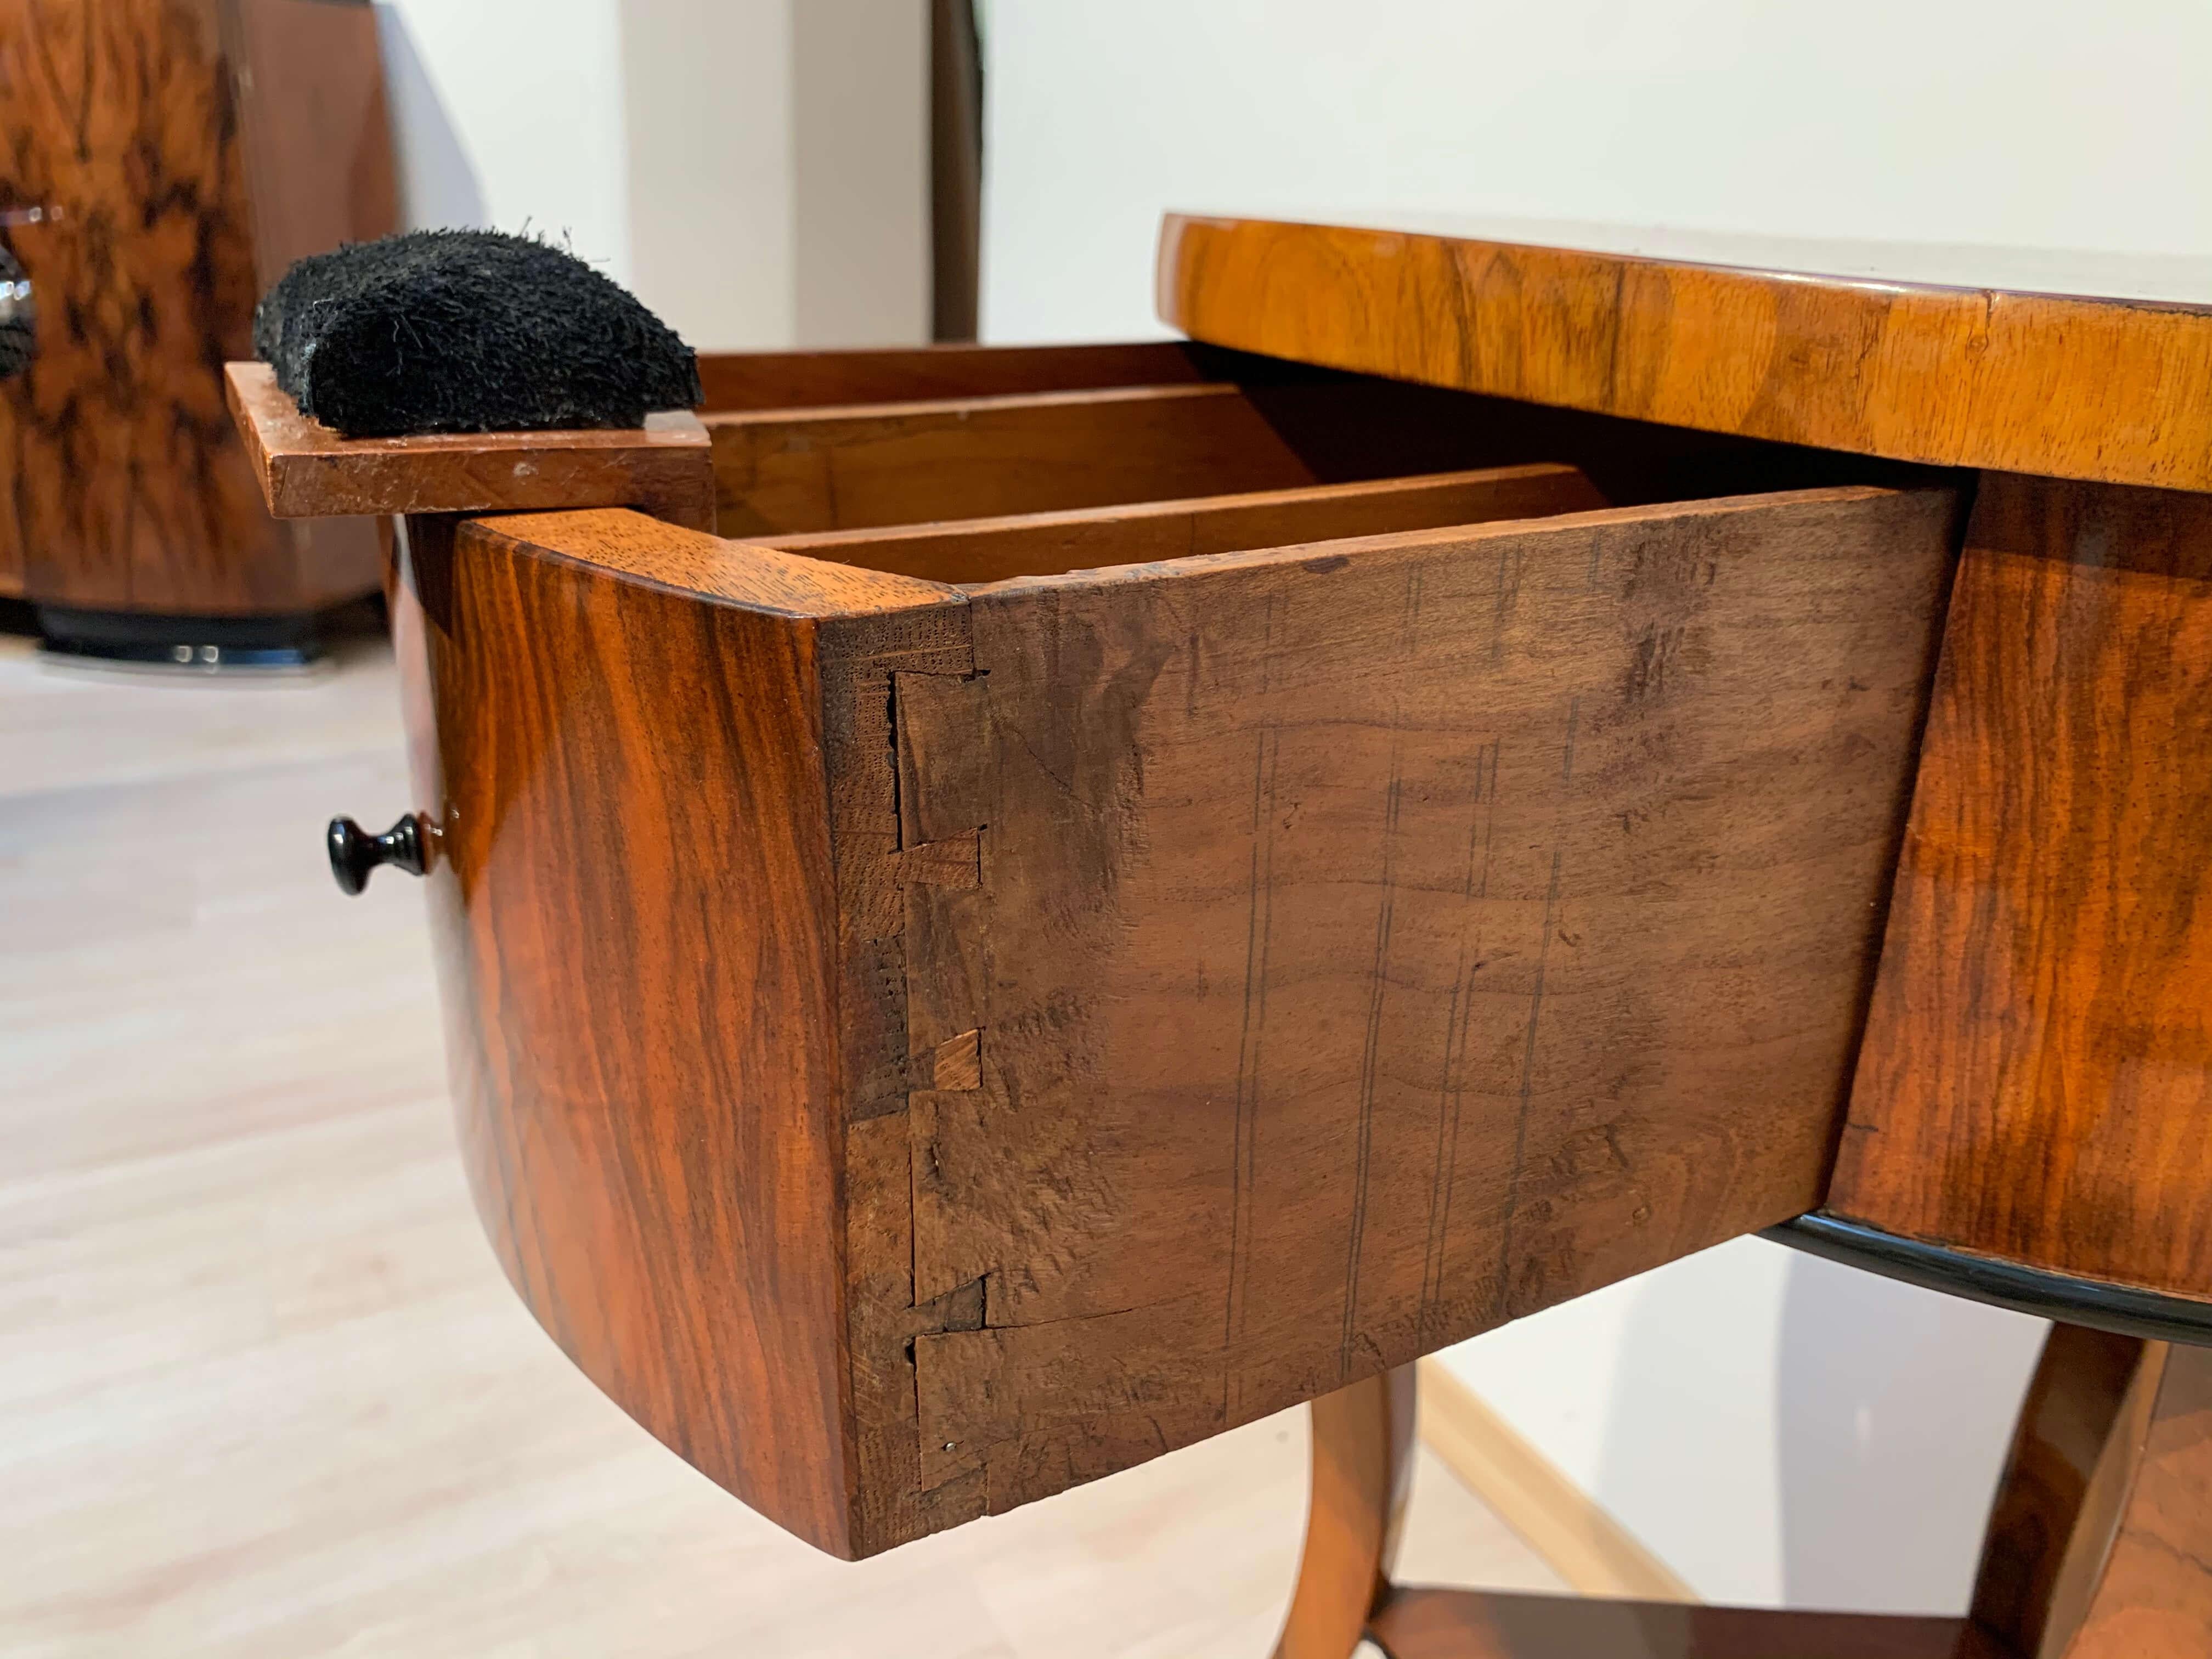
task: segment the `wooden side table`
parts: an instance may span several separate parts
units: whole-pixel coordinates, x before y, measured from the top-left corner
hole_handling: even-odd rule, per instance
[[[2212,1189],[2202,1157],[2212,1111],[2212,908],[2200,904],[2212,839],[2212,266],[1938,249],[1781,246],[1615,231],[1513,233],[1450,224],[1323,225],[1172,217],[1158,267],[1162,316],[1200,339],[1297,360],[1575,410],[1977,471],[1887,927],[1835,1165],[1820,1207],[1773,1236],[1878,1272],[2060,1319],[2027,1402],[1993,1517],[1971,1617],[1963,1624],[1564,1603],[1392,1588],[1387,1579],[1389,1492],[1402,1465],[1407,1389],[1374,1378],[1316,1407],[1316,1507],[1285,1655],[1337,1659],[1365,1624],[1395,1659],[1449,1654],[1871,1655],[2178,1656],[2212,1651]]]
[[[2212,913],[2197,907],[2212,731],[2212,310],[2151,293],[2087,300],[1875,278],[1836,249],[1778,270],[1420,231],[1178,219],[1162,246],[1162,308],[1197,344],[725,359],[703,366],[713,406],[650,431],[346,442],[311,428],[249,367],[231,376],[272,512],[402,514],[392,588],[416,765],[414,808],[388,836],[333,842],[349,890],[380,860],[427,876],[471,1188],[515,1290],[570,1358],[643,1425],[746,1503],[824,1550],[858,1558],[1094,1479],[1296,1402],[1316,1400],[1316,1509],[1285,1651],[1339,1659],[1365,1627],[1395,1654],[1911,1659],[2206,1651],[2204,1340],[2212,1332],[2212,1188],[2202,1179]],[[1771,1230],[1868,1267],[2063,1318],[2022,1421],[1971,1620],[1899,1621],[1583,1606],[1394,1589],[1384,1568],[1418,1356],[1731,1237]]]

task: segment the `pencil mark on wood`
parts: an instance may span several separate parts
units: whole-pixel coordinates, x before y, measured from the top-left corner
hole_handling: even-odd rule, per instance
[[[1243,1005],[1239,1037],[1234,1138],[1231,1147],[1231,1222],[1224,1344],[1225,1359],[1224,1393],[1233,1407],[1237,1398],[1236,1368],[1242,1341],[1250,1257],[1251,1195],[1255,1187],[1261,1051],[1267,1015],[1267,981],[1272,919],[1273,835],[1276,814],[1274,785],[1280,735],[1271,727],[1262,729],[1255,741]]]
[[[1494,1321],[1509,1317],[1514,1238],[1534,1087],[1535,1057],[1550,945],[1553,936],[1560,889],[1564,848],[1554,846],[1534,983],[1529,1000],[1517,1099],[1517,1110],[1504,1220],[1501,1226]],[[1567,746],[1571,763],[1571,743]]]
[[[1381,853],[1381,896],[1376,913],[1375,947],[1358,1108],[1352,1205],[1348,1232],[1342,1337],[1339,1364],[1340,1378],[1350,1376],[1358,1318],[1361,1258],[1365,1233],[1384,1004],[1389,982],[1389,956],[1396,897],[1393,875],[1397,848],[1402,790],[1402,733],[1394,708]]]
[[[1474,804],[1468,846],[1468,872],[1462,891],[1470,898],[1487,897],[1496,824],[1496,798],[1501,740],[1494,739],[1476,751],[1473,789]]]
[[[1466,1047],[1474,994],[1474,977],[1483,967],[1482,912],[1469,913],[1459,933],[1437,1092],[1438,1103],[1437,1139],[1431,1184],[1429,1218],[1416,1326],[1426,1340],[1441,1298],[1465,1088]],[[1494,823],[1500,740],[1495,739],[1477,750],[1470,794],[1469,874],[1463,890],[1468,898],[1487,896],[1489,830]],[[1479,835],[1485,854],[1480,887],[1476,885],[1473,860]]]

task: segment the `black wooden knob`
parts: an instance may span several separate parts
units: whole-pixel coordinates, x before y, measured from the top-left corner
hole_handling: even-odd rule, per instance
[[[374,869],[387,864],[419,877],[425,872],[423,841],[417,817],[412,813],[404,816],[381,836],[369,836],[350,817],[341,816],[331,820],[326,835],[328,856],[333,876],[341,890],[351,896],[362,892]]]

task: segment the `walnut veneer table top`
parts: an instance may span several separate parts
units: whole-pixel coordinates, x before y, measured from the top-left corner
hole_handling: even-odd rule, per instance
[[[2202,491],[2212,490],[2212,259],[1802,240],[1562,224],[1396,217],[1346,226],[1171,214],[1163,226],[1158,298],[1162,318],[1199,340],[1315,363],[1606,414],[1927,463]]]

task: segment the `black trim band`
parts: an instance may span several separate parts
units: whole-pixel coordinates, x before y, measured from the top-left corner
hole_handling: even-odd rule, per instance
[[[2212,1302],[2055,1273],[1996,1258],[1932,1245],[1868,1225],[1814,1212],[1765,1230],[1762,1236],[1796,1249],[1916,1285],[2060,1322],[2143,1339],[2212,1346]]]

